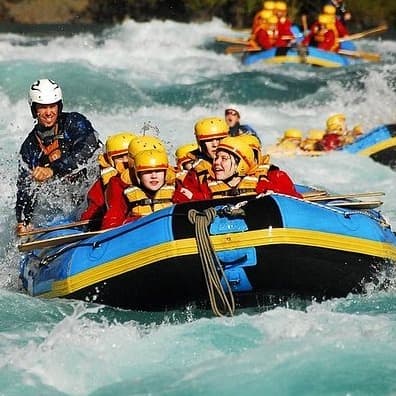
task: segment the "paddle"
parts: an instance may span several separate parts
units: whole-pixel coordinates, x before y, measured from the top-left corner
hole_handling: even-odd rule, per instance
[[[92,221],[90,220],[80,220],[82,221],[77,221],[75,222],[62,224],[48,227],[34,229],[26,232],[19,233],[18,236],[20,237],[33,235],[48,232],[65,229],[82,226],[88,224]]]
[[[18,250],[21,252],[25,252],[30,251],[36,249],[47,248],[69,243],[71,243],[86,239],[91,237],[103,233],[109,230],[101,230],[99,231],[88,232],[69,235],[40,240],[24,243],[18,245]]]
[[[237,45],[233,45],[235,46],[230,46],[225,49],[225,53],[228,54],[240,53],[249,52],[254,52],[263,51],[263,49],[261,48],[254,48],[245,46]]]
[[[318,190],[314,191],[311,191],[300,194],[302,195],[304,199],[314,198],[328,195],[328,192],[324,190]]]
[[[244,39],[228,37],[224,36],[217,36],[216,39],[216,41],[231,44],[248,45],[248,41]]]
[[[367,30],[362,32],[349,35],[338,39],[338,42],[348,41],[362,38],[373,34],[382,32],[387,30],[388,29],[388,25],[387,27],[386,23],[375,28]]]
[[[367,192],[363,193],[356,193],[337,195],[324,195],[312,196],[304,197],[306,200],[315,202],[316,201],[336,200],[353,198],[366,197],[372,197],[383,196],[386,194],[383,192]]]
[[[339,54],[358,58],[361,58],[369,61],[376,62],[380,61],[381,57],[380,54],[367,52],[359,51],[354,51],[343,49],[339,49],[338,52]]]
[[[360,201],[356,202],[332,202],[325,204],[328,206],[340,207],[344,207],[354,209],[373,209],[378,207],[382,205],[384,203],[381,201],[377,201],[365,202]]]

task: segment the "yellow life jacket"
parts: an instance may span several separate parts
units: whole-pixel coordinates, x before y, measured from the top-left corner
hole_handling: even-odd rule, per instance
[[[123,182],[128,185],[133,185],[131,174],[131,172],[129,168],[128,168],[121,173],[120,177]]]
[[[214,180],[209,182],[208,185],[212,193],[212,198],[219,198],[235,196],[254,195],[256,194],[256,189],[258,178],[254,176],[245,176],[237,186],[231,187],[227,184],[222,181],[216,181]]]
[[[270,169],[271,165],[269,162],[266,164],[261,164],[254,168],[252,175],[258,179],[258,180],[262,177],[266,177],[268,173],[269,167]]]
[[[140,187],[134,186],[129,187],[124,190],[124,193],[128,200],[130,208],[130,214],[142,216],[150,214],[156,211],[167,207],[172,205],[172,199],[175,189],[174,185],[165,185],[158,190],[151,199]]]
[[[204,179],[208,177],[209,176],[213,178],[214,178],[214,174],[212,168],[212,163],[204,159],[199,159],[194,165],[193,169],[195,170],[199,179],[200,183],[202,183]]]
[[[176,173],[176,179],[181,182],[183,182],[188,172],[189,171],[184,170],[182,171],[180,171]]]
[[[100,173],[103,184],[103,185],[107,185],[112,176],[116,176],[118,173],[118,171],[114,168],[110,166],[109,167],[103,168]]]

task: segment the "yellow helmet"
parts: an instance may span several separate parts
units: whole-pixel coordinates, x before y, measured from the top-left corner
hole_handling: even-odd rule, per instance
[[[255,159],[258,165],[261,161],[262,157],[262,148],[261,143],[257,136],[249,134],[243,134],[236,137],[240,138],[239,139],[247,143],[252,149],[255,155]]]
[[[275,2],[273,1],[264,1],[263,4],[263,9],[269,10],[273,10],[275,7]]]
[[[345,127],[345,123],[346,119],[345,115],[341,113],[339,113],[331,116],[327,119],[326,124],[326,131],[329,132],[342,132]]]
[[[266,21],[273,15],[272,11],[267,9],[263,9],[265,10],[260,11],[258,15],[260,18]]]
[[[198,145],[195,143],[191,143],[180,146],[176,149],[175,155],[177,163],[177,168],[182,169],[184,163],[195,160],[195,156],[191,153],[194,151],[198,150]]]
[[[272,25],[276,25],[278,22],[278,17],[274,15],[273,15],[269,17],[267,21],[268,23],[268,24]]]
[[[256,164],[253,150],[248,143],[239,138],[241,136],[232,137],[230,136],[223,139],[220,143],[216,150],[217,151],[222,150],[226,151],[235,156],[239,159],[237,167],[237,172],[239,176],[245,176]]]
[[[105,147],[107,160],[114,168],[115,167],[113,157],[116,156],[122,155],[128,153],[128,146],[132,139],[136,137],[135,133],[124,131],[126,132],[120,132],[114,135],[109,136],[106,141]]]
[[[131,159],[135,157],[138,152],[145,150],[160,150],[166,152],[165,146],[161,140],[154,136],[145,135],[141,136],[138,136],[131,140],[128,149],[128,154]]]
[[[162,150],[156,150],[150,149],[148,150],[144,150],[139,152],[135,155],[134,162],[134,170],[137,177],[139,172],[157,170],[168,170],[168,158],[166,153]]]
[[[282,1],[276,1],[274,6],[275,10],[284,11],[288,10],[287,9],[287,5],[286,2]]]
[[[302,130],[300,130],[293,128],[289,128],[291,129],[287,129],[284,133],[283,138],[287,139],[290,138],[296,138],[301,139],[303,135],[301,131]]]
[[[319,24],[328,25],[332,25],[330,24],[334,23],[334,17],[333,19],[332,15],[326,14],[320,14],[318,18],[318,19]]]
[[[336,15],[336,9],[333,5],[329,4],[325,4],[327,5],[324,5],[323,10],[323,14],[332,15]]]
[[[323,137],[325,133],[325,131],[316,129],[313,129],[308,132],[308,139],[313,140],[321,140]]]
[[[229,127],[223,118],[215,117],[211,117],[209,118],[205,118],[200,120],[196,122],[194,129],[195,129],[195,134],[198,144],[202,141],[216,139],[221,139],[227,137],[229,134]]]

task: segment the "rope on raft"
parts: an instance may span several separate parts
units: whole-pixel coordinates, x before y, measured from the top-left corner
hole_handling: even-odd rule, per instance
[[[225,275],[212,244],[208,230],[211,223],[216,215],[216,209],[212,207],[200,212],[194,209],[189,210],[188,215],[189,220],[195,227],[195,235],[199,254],[204,274],[210,302],[213,313],[218,316],[234,315],[235,309],[235,302],[231,287]],[[226,285],[227,292],[223,289],[218,271],[219,271]]]

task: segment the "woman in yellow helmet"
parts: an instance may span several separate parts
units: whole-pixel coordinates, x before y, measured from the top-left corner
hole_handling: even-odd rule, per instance
[[[258,166],[253,149],[242,136],[233,137],[229,136],[221,141],[216,150],[216,154],[213,164],[213,175],[203,180],[198,190],[201,195],[201,199],[221,198],[225,197],[247,195],[255,195],[271,191],[290,195],[298,197],[302,196],[295,190],[294,185],[289,176],[278,168],[274,166],[269,166],[265,175],[263,172],[257,173]],[[174,198],[174,202],[181,202],[176,198],[177,189]]]
[[[112,179],[110,187],[106,194],[107,211],[103,218],[102,229],[116,227],[144,216],[171,205],[174,191],[174,184],[167,184],[166,174],[169,169],[168,157],[165,151],[149,149],[138,152],[134,159],[133,172],[135,173],[136,185],[130,185],[123,183],[120,178],[116,184],[116,178]]]
[[[134,169],[135,177],[138,185],[129,187],[124,190],[124,194],[127,199],[126,216],[125,221],[129,222],[135,220],[140,217],[150,214],[157,210],[164,208],[171,205],[175,188],[173,183],[168,185],[166,175],[169,169],[169,164],[167,155],[164,151],[158,150],[145,150],[140,152],[135,156],[134,165]]]
[[[128,168],[123,172],[115,177],[111,178],[105,193],[106,211],[103,217],[101,229],[105,229],[115,227],[121,225],[125,220],[128,215],[128,202],[124,192],[128,188],[139,185],[142,182],[136,177],[135,164],[136,159],[141,152],[146,152],[150,150],[156,153],[161,152],[166,156],[166,149],[164,144],[159,138],[152,136],[138,136],[131,140],[127,148],[128,160]],[[165,174],[166,178],[165,182],[170,185],[174,184],[175,180],[174,175],[174,170],[169,165],[167,159],[168,168]],[[172,174],[170,178],[169,172]]]
[[[182,202],[190,200],[200,200],[206,198],[206,192],[200,192],[199,190],[203,180],[207,178],[209,175],[213,175],[212,170],[212,163],[216,153],[216,150],[222,139],[229,136],[229,127],[223,118],[215,117],[209,117],[197,121],[194,127],[196,138],[199,149],[197,153],[197,161],[195,161],[193,168],[188,171],[186,175],[176,181],[177,187],[175,195],[176,202]]]
[[[105,191],[111,178],[123,172],[128,166],[128,147],[130,142],[136,135],[131,132],[121,132],[117,134],[109,136],[106,141],[104,153],[99,155],[98,160],[100,168],[100,176],[90,188],[87,194],[87,207],[80,217],[81,220],[101,220],[106,208],[105,203]]]

